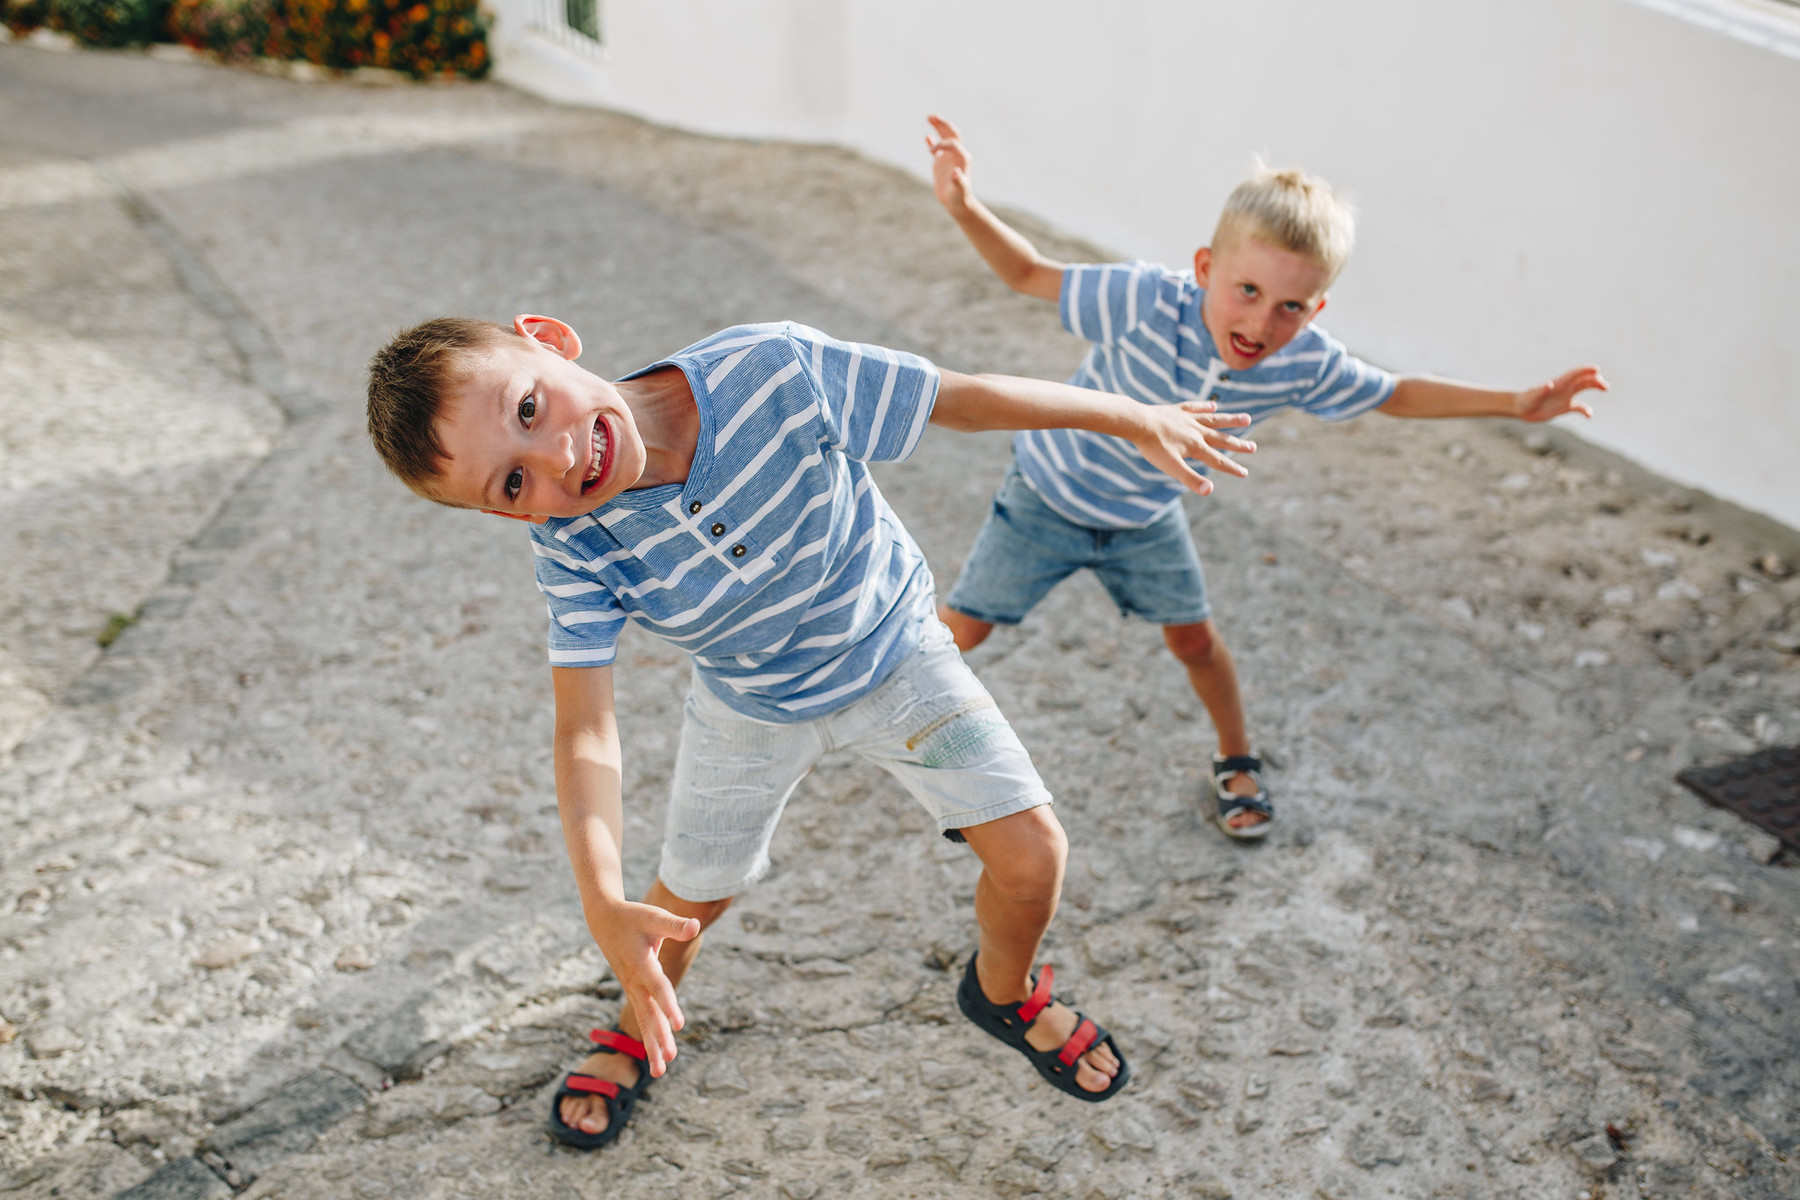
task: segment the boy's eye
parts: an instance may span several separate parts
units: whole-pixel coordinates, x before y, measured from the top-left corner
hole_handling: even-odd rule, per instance
[[[515,468],[506,479],[505,486],[506,497],[510,500],[516,500],[522,487],[523,477],[522,469]]]
[[[537,404],[534,394],[527,394],[521,400],[518,407],[518,411],[521,422],[528,425],[535,415]]]
[[[1257,292],[1255,285],[1249,284],[1240,285],[1240,292],[1247,298],[1252,298],[1256,296]]]
[[[1284,310],[1291,314],[1297,314],[1303,312],[1303,306],[1297,302],[1289,301],[1284,304]]]

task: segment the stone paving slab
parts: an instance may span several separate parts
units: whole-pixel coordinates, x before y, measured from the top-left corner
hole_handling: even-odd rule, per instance
[[[972,657],[1056,791],[1072,865],[1049,951],[1076,998],[1118,1032],[1138,1080],[1100,1111],[1068,1102],[956,1016],[953,973],[972,942],[973,858],[939,838],[880,773],[830,760],[802,786],[775,842],[776,871],[719,923],[685,993],[684,1051],[616,1149],[586,1157],[548,1144],[539,1129],[550,1088],[618,998],[582,926],[555,823],[540,607],[516,530],[406,497],[362,443],[360,365],[387,331],[436,312],[553,311],[574,321],[601,370],[624,370],[731,321],[788,317],[925,352],[950,366],[1064,374],[1078,352],[1047,310],[995,286],[919,184],[832,150],[709,141],[477,86],[384,89],[298,84],[195,64],[0,46],[0,241],[56,269],[0,297],[9,378],[121,405],[135,385],[10,333],[54,303],[79,346],[102,341],[141,278],[143,332],[114,358],[166,378],[163,424],[194,420],[193,380],[236,399],[196,505],[180,457],[201,435],[132,442],[147,469],[83,485],[113,518],[62,526],[60,541],[94,553],[137,531],[134,566],[81,610],[89,575],[42,554],[0,623],[0,655],[42,655],[0,782],[7,831],[0,875],[0,1194],[333,1196],[677,1196],[1790,1196],[1800,1083],[1792,1019],[1800,937],[1796,874],[1750,831],[1675,786],[1674,770],[1800,731],[1800,586],[1773,548],[1665,486],[1565,445],[1466,423],[1273,424],[1250,479],[1190,507],[1284,817],[1259,847],[1226,844],[1195,810],[1209,731],[1155,630],[1118,621],[1092,581],[1075,581]],[[619,667],[631,886],[649,881],[686,672],[675,653],[632,633]],[[947,582],[1005,465],[1005,439],[931,434],[915,459],[881,470],[881,484]],[[101,655],[83,630],[126,603],[143,614]],[[67,439],[38,435],[29,452],[54,476]],[[46,647],[29,632],[63,610],[77,631]],[[1034,228],[1054,254],[1098,253]]]

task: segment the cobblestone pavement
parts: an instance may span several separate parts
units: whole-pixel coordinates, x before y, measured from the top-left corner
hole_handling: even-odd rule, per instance
[[[617,1148],[589,1157],[553,1147],[540,1132],[549,1086],[617,998],[581,925],[554,818],[541,609],[516,529],[412,500],[379,469],[360,432],[360,365],[386,332],[429,314],[550,311],[573,320],[602,369],[626,369],[728,322],[789,317],[922,351],[953,367],[1064,375],[1080,352],[1046,307],[1002,292],[917,182],[833,150],[711,141],[482,87],[313,85],[164,58],[0,46],[0,441],[5,453],[0,618],[0,1195],[27,1197],[790,1197],[1794,1197],[1800,1122],[1800,877],[1767,839],[1673,784],[1680,765],[1800,738],[1800,586],[1775,539],[1564,441],[1467,423],[1275,423],[1247,480],[1190,507],[1284,818],[1264,846],[1228,845],[1197,813],[1207,724],[1153,629],[1118,621],[1092,583],[1076,581],[973,657],[1057,793],[1073,863],[1049,953],[1083,1006],[1113,1025],[1138,1074],[1128,1093],[1098,1109],[1061,1099],[954,1013],[952,968],[970,948],[973,869],[878,772],[830,761],[803,786],[776,840],[777,870],[722,921],[686,992],[685,1048]],[[933,434],[880,481],[947,582],[1006,463],[1005,438]],[[634,632],[620,660],[632,887],[648,884],[685,675],[675,654]],[[1096,254],[1036,230],[1057,254]]]

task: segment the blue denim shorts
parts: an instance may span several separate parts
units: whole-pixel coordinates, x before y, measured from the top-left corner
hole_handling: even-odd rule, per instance
[[[1175,505],[1142,529],[1097,529],[1075,524],[1048,507],[1014,465],[1002,481],[965,564],[946,600],[948,607],[983,622],[1015,625],[1059,582],[1078,569],[1092,569],[1122,613],[1162,625],[1193,624],[1211,617],[1203,573],[1182,506]]]
[[[845,749],[881,766],[899,781],[943,831],[975,826],[1053,801],[1015,732],[958,652],[945,625],[932,618],[917,651],[899,665],[882,685],[842,710],[809,721],[787,724],[759,721],[733,711],[697,676],[690,689],[676,762],[659,876],[675,895],[698,903],[737,895],[770,869],[769,849],[780,815],[797,784],[826,752]]]

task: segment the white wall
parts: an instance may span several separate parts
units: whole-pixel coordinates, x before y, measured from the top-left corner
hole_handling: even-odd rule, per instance
[[[667,123],[722,134],[834,141],[923,175],[923,113],[942,110],[960,122],[978,156],[976,182],[985,197],[1027,209],[1121,254],[1184,263],[1208,234],[1220,201],[1257,155],[1320,172],[1355,200],[1361,214],[1359,246],[1323,323],[1364,355],[1393,368],[1520,385],[1584,361],[1600,362],[1616,390],[1579,432],[1670,477],[1800,527],[1800,341],[1791,330],[1800,299],[1800,60],[1625,0],[1390,0],[1349,6],[1337,0],[1119,0],[1103,7],[1088,0],[910,0],[603,0],[606,53],[563,98],[603,104]],[[543,89],[548,74],[524,44],[500,42],[500,77]],[[1715,8],[1749,0],[1683,0]]]

